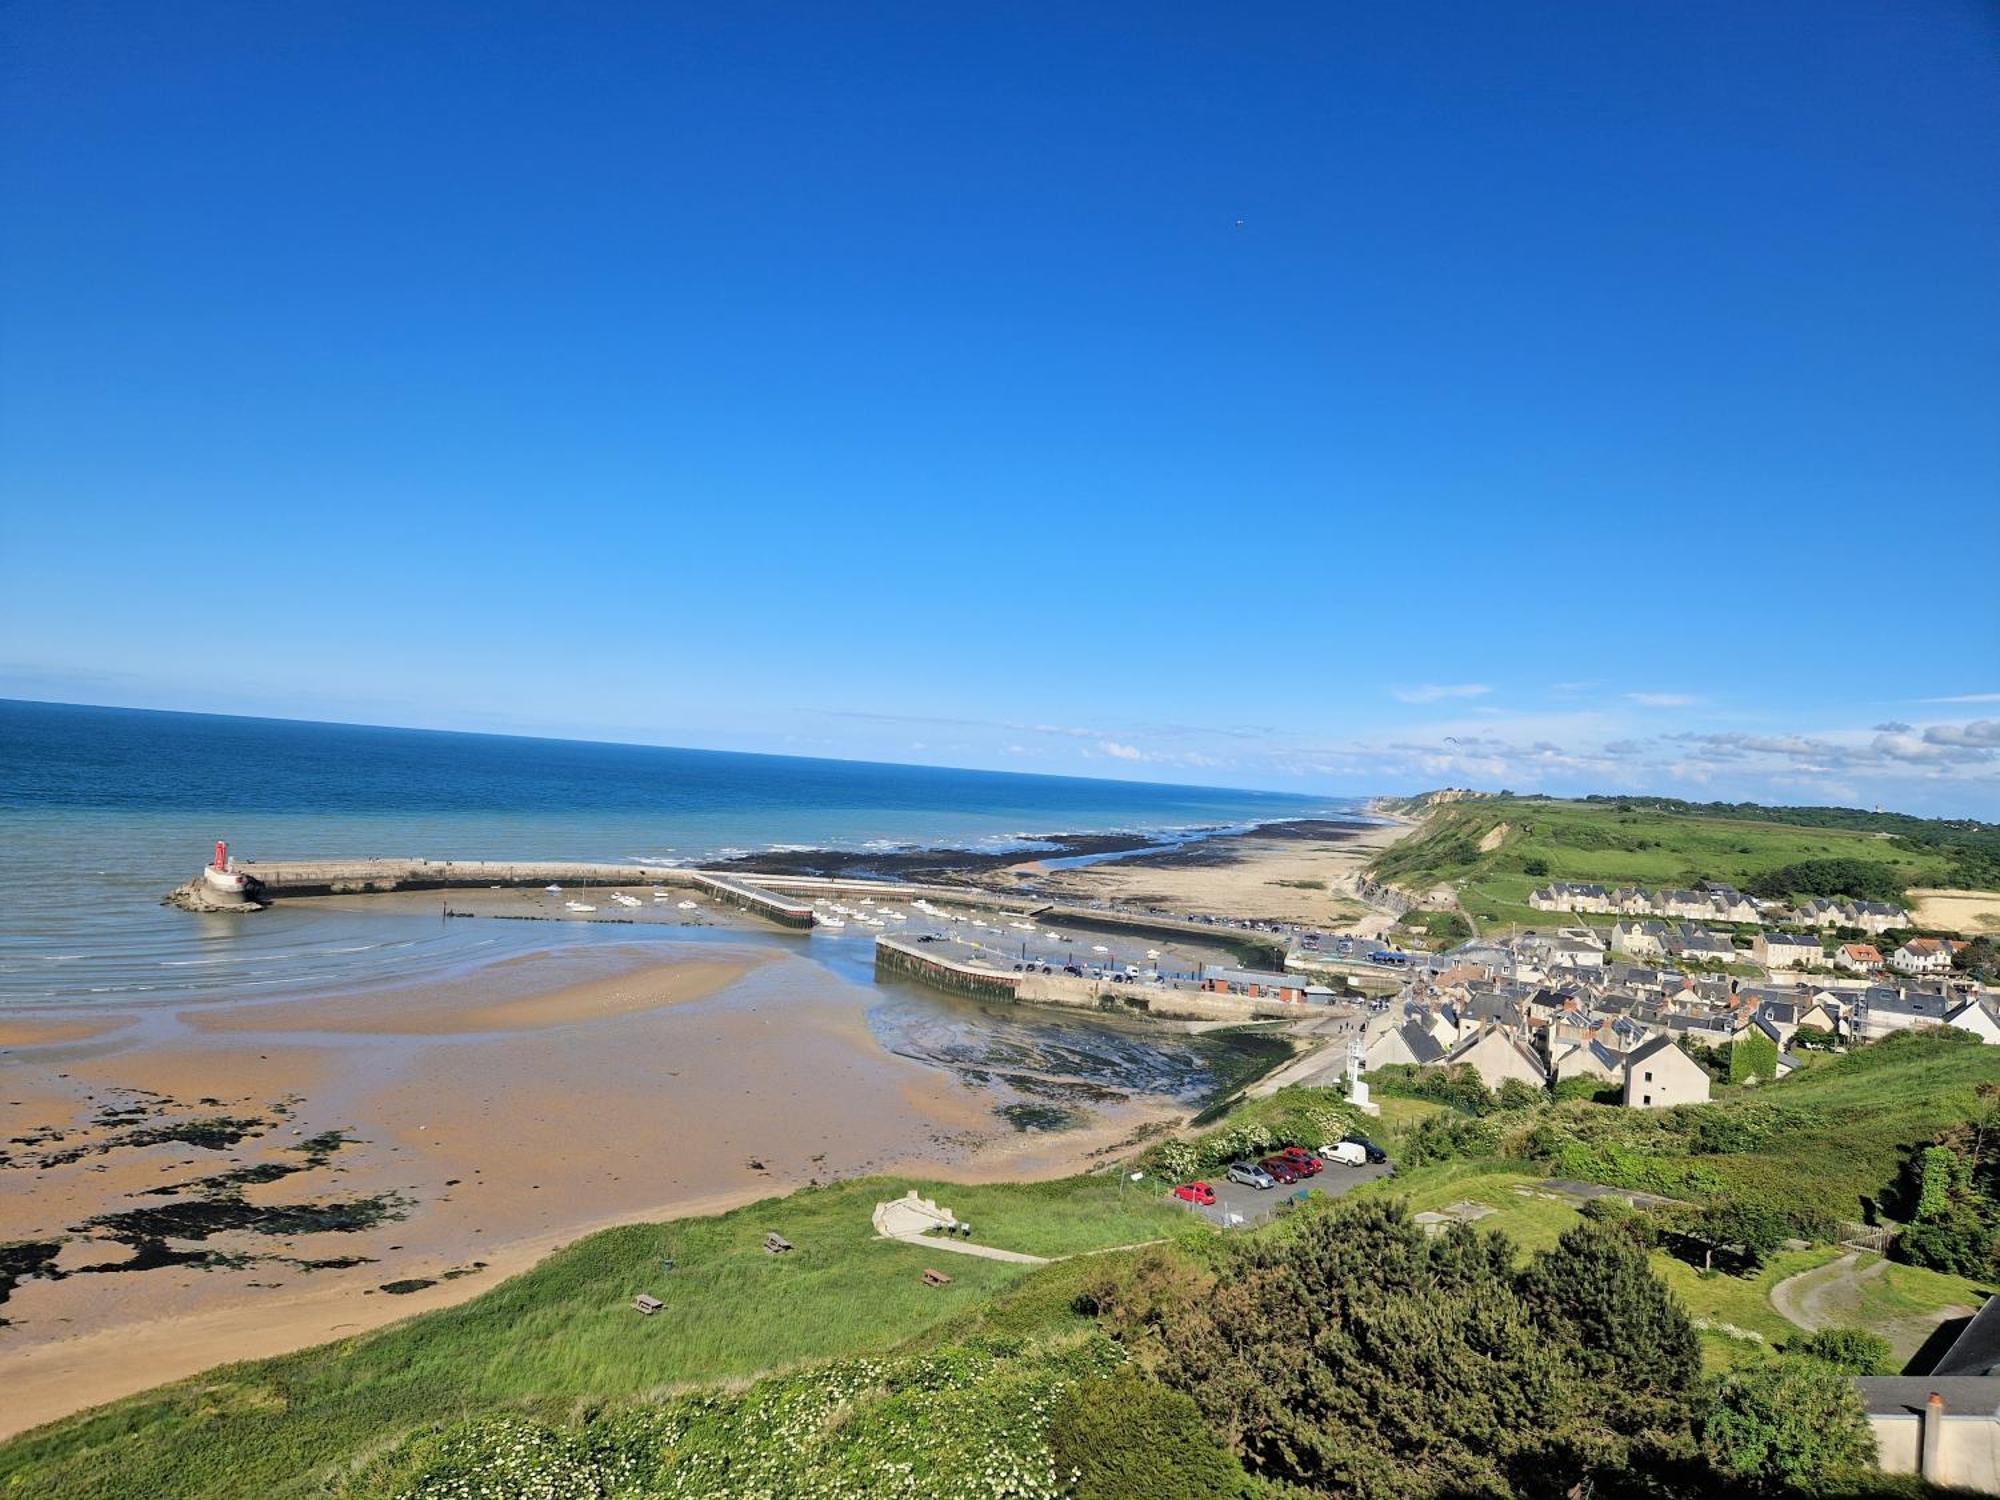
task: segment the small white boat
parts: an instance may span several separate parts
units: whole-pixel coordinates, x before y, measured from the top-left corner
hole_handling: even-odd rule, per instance
[[[845,928],[846,922],[842,918],[830,916],[816,917],[816,925],[829,928]]]
[[[560,894],[563,888],[559,885],[555,884],[545,886],[545,892],[549,893]]]
[[[1148,960],[1158,960],[1161,956],[1160,950],[1147,950],[1145,955]]]
[[[1091,951],[1095,953],[1105,954],[1110,951],[1107,946],[1101,945],[1092,945]]]
[[[699,903],[693,900],[684,900],[678,903],[677,909],[684,910],[697,910],[699,907]]]
[[[597,910],[596,906],[572,900],[565,903],[566,909],[574,913],[592,913]]]

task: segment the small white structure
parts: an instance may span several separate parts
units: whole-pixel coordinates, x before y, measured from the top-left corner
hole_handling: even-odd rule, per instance
[[[1380,1116],[1380,1106],[1373,1103],[1370,1096],[1370,1089],[1363,1077],[1365,1062],[1365,1049],[1358,1035],[1350,1044],[1347,1055],[1347,1096],[1350,1103],[1370,1116]]]

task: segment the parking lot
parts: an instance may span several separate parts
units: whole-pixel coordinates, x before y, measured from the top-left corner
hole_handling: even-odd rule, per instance
[[[1222,1228],[1245,1227],[1263,1222],[1277,1215],[1280,1203],[1302,1190],[1337,1198],[1363,1183],[1377,1180],[1393,1174],[1393,1164],[1383,1163],[1352,1167],[1328,1164],[1319,1175],[1293,1185],[1261,1190],[1231,1182],[1220,1172],[1201,1177],[1215,1189],[1217,1201],[1213,1207],[1184,1206]]]

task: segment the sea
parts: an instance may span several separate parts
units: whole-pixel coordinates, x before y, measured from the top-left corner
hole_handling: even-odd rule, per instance
[[[337,991],[446,976],[553,943],[629,942],[635,930],[600,924],[513,923],[276,907],[254,915],[199,916],[160,905],[162,896],[197,872],[220,838],[242,859],[394,856],[692,863],[787,847],[880,850],[931,848],[1035,852],[1037,835],[1126,832],[1192,837],[1279,819],[1360,815],[1354,799],[633,745],[0,700],[0,1006],[100,1003],[124,1007]]]

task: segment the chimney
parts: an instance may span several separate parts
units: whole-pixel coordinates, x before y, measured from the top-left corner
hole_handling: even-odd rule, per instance
[[[1919,1472],[1922,1479],[1928,1484],[1942,1484],[1944,1467],[1942,1450],[1945,1404],[1941,1395],[1933,1391],[1928,1398],[1920,1426]]]

